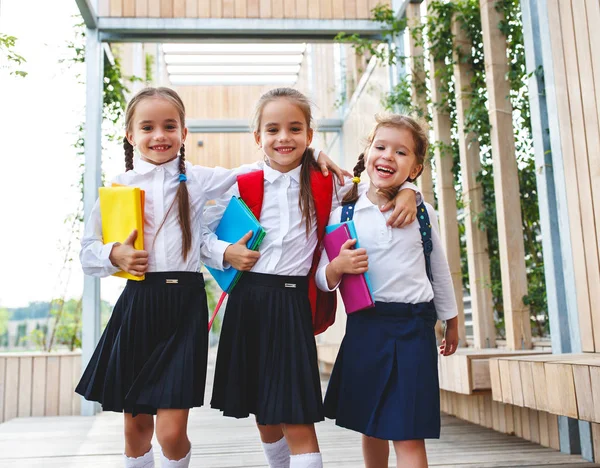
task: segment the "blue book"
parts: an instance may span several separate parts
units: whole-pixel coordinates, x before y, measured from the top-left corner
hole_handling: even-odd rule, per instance
[[[356,239],[356,242],[354,246],[354,250],[360,248],[360,244],[358,238],[356,228],[353,220],[349,220],[342,223],[338,223],[326,226],[325,231],[327,235],[332,232],[344,224],[346,224],[349,232],[352,239]],[[369,279],[368,272],[366,272],[362,275],[364,275],[372,300],[374,295],[372,293],[373,289]]]
[[[237,243],[250,229],[253,233],[252,237],[247,243],[248,249],[257,251],[265,235],[264,230],[254,215],[241,198],[233,196],[230,201],[220,221],[215,233],[220,240],[232,243]],[[224,270],[220,270],[206,266],[206,267],[220,287],[225,293],[230,293],[233,288],[243,273],[230,266]]]

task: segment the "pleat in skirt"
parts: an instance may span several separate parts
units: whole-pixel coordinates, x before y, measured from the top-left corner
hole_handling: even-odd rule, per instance
[[[208,344],[208,307],[202,274],[191,272],[161,272],[157,273],[147,273],[144,281],[129,281],[115,306],[110,319],[75,391],[87,399],[101,403],[103,410],[139,414],[156,414],[157,409],[185,409],[201,406],[203,402],[206,377]]]
[[[416,304],[390,303],[377,302],[375,308],[348,315],[346,332],[332,372],[325,399],[325,413],[328,418],[336,419],[336,424],[372,437],[388,440],[407,440],[440,438],[440,411],[437,351],[435,333],[436,313],[433,302]]]
[[[308,282],[305,276],[283,276],[246,272],[229,297],[222,328],[217,357],[211,406],[222,411],[225,416],[241,418],[254,414],[259,424],[307,424],[316,422],[324,419],[316,346],[312,328],[312,317],[308,294]]]

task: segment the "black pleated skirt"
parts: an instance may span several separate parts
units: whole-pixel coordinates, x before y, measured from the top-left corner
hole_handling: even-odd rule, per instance
[[[325,399],[325,413],[328,418],[336,419],[336,424],[372,437],[388,440],[406,440],[440,438],[440,412],[437,350],[434,329],[436,321],[436,313],[433,302],[416,304],[390,303],[377,302],[375,308],[348,315],[346,334],[342,342],[330,380]]]
[[[100,402],[104,410],[137,414],[156,414],[157,409],[185,409],[201,406],[203,402],[207,367],[208,333],[207,329],[208,309],[202,274],[191,272],[162,272],[158,273],[147,273],[145,281],[129,281],[115,306],[107,326],[75,391],[88,400]]]
[[[289,277],[246,272],[229,297],[222,328],[218,350],[211,406],[222,411],[227,416],[242,418],[255,414],[258,424],[310,424],[324,419],[316,346],[312,328],[312,317],[308,294],[308,282],[306,277],[294,276]]]

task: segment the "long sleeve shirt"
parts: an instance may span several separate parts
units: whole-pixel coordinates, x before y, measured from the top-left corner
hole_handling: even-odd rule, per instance
[[[434,301],[439,320],[447,320],[457,315],[457,308],[451,276],[445,254],[440,239],[436,213],[431,205],[426,204],[432,228],[432,237],[433,249],[431,254],[432,282],[427,277],[419,224],[417,219],[410,225],[401,229],[392,228],[386,225],[390,212],[383,213],[363,193],[356,203],[353,218],[361,248],[366,248],[369,264],[368,273],[375,301],[386,302],[417,303]],[[316,280],[317,286],[324,291],[331,291],[327,283],[325,268],[330,261],[324,251],[317,271]],[[330,218],[330,224],[340,223],[342,208],[336,208]]]

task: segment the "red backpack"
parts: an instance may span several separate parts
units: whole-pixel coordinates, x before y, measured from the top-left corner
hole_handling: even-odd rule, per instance
[[[309,288],[308,293],[312,311],[313,330],[315,335],[322,333],[334,323],[336,310],[336,293],[325,292],[318,289],[315,282],[315,276],[322,250],[322,242],[328,222],[332,205],[333,183],[331,175],[325,177],[319,170],[313,169],[311,173],[311,188],[316,214],[318,243],[314,253],[312,264],[309,274]],[[251,210],[259,221],[264,197],[264,171],[256,171],[242,175],[237,178],[240,196]]]

